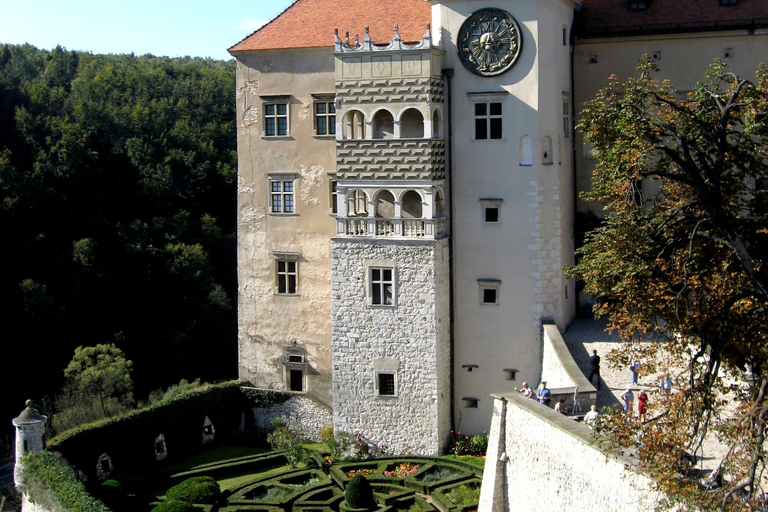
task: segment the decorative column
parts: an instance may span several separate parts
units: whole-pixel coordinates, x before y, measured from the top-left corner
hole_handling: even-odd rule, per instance
[[[12,422],[16,429],[15,444],[15,453],[14,482],[17,490],[22,491],[22,465],[21,460],[28,453],[44,450],[44,444],[43,440],[45,424],[47,417],[41,414],[32,407],[32,400],[26,400],[26,408],[18,417],[13,419]]]

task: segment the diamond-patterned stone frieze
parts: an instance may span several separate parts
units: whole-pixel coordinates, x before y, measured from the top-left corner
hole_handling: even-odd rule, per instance
[[[347,140],[337,141],[337,176],[341,179],[413,179],[420,180],[429,179],[436,180],[445,178],[445,145],[443,140],[428,139],[420,140],[395,140],[369,141]]]

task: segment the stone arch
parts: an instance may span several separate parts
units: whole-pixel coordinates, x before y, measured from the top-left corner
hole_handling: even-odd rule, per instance
[[[167,445],[165,439],[164,434],[161,433],[156,437],[154,447],[155,456],[157,461],[164,460],[167,456],[168,452],[167,449]]]
[[[97,478],[101,481],[108,479],[114,469],[110,456],[106,453],[102,453],[99,457],[97,461],[96,468],[96,472]]]
[[[380,218],[391,219],[395,217],[395,198],[391,191],[385,189],[380,191],[376,194],[374,202],[375,206],[375,217]]]
[[[360,110],[349,110],[344,116],[342,126],[342,138],[350,140],[359,140],[365,138],[365,115]]]
[[[401,195],[401,218],[408,219],[420,219],[423,215],[423,200],[421,195],[415,190],[408,190]]]
[[[544,136],[541,143],[542,147],[541,150],[542,164],[547,165],[551,165],[553,162],[553,150],[552,139],[548,136]]]
[[[351,217],[357,216],[368,217],[368,197],[365,191],[361,189],[352,189],[347,192],[346,200],[347,208],[347,215]]]
[[[203,444],[213,441],[215,436],[215,429],[213,424],[208,416],[206,414],[203,424],[202,436],[202,440]]]
[[[424,138],[424,117],[421,111],[416,108],[411,107],[404,110],[400,115],[400,138]]]
[[[394,139],[394,117],[390,111],[384,108],[382,108],[375,112],[372,119],[372,139]]]
[[[520,148],[519,153],[520,157],[520,161],[519,165],[524,166],[529,166],[533,165],[533,151],[531,137],[528,135],[523,135],[520,140]]]

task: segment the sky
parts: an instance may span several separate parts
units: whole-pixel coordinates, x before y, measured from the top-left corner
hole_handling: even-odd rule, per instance
[[[28,43],[40,49],[50,50],[59,44],[67,50],[87,51],[97,54],[133,54],[178,57],[189,56],[227,60],[231,58],[226,50],[286,9],[295,0],[133,0],[127,1],[105,0],[0,0],[0,43],[19,44]]]

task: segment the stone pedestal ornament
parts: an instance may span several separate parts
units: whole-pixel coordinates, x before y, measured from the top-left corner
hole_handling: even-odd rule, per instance
[[[14,483],[17,490],[22,491],[22,458],[28,453],[44,450],[44,434],[47,417],[41,414],[34,408],[31,400],[26,400],[26,409],[17,417],[11,421],[16,429],[15,442],[15,452]]]

